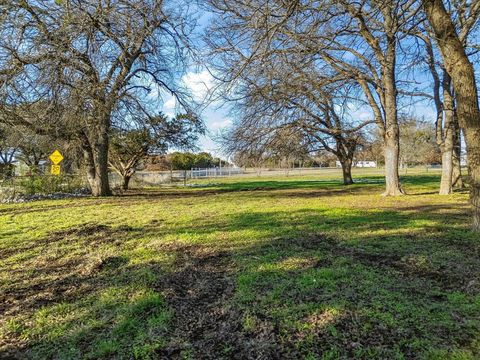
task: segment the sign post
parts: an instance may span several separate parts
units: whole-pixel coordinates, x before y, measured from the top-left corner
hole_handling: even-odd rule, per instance
[[[53,165],[55,164],[51,165],[51,174],[54,175],[60,175],[61,171],[61,169],[60,165]]]
[[[59,165],[60,163],[64,158],[62,154],[57,150],[55,150],[49,157],[52,163],[51,168],[51,174],[56,176],[60,175],[61,171],[61,166]]]

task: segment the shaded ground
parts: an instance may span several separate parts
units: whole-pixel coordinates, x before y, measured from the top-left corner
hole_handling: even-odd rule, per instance
[[[273,325],[268,323],[259,324],[256,333],[245,331],[242,319],[245,314],[236,307],[233,301],[235,294],[235,276],[236,271],[231,254],[224,252],[215,252],[210,249],[196,246],[190,247],[178,248],[180,260],[176,264],[178,269],[173,276],[165,278],[161,288],[166,295],[168,304],[174,311],[175,320],[172,326],[173,331],[169,335],[170,341],[157,355],[163,358],[174,359],[192,358],[197,359],[281,359],[300,355],[295,351],[293,355],[281,342],[278,331]]]
[[[409,196],[398,198],[381,198],[377,178],[346,188],[331,180],[291,179],[219,184],[205,188],[135,191],[117,198],[66,200],[0,206],[0,358],[41,359],[132,359],[347,359],[480,359],[480,238],[468,230],[469,216],[465,192],[443,197],[434,195],[437,177],[427,175],[404,178]]]
[[[169,358],[182,358],[199,352],[203,353],[205,358],[217,358],[221,355],[228,355],[238,342],[233,337],[239,328],[238,313],[228,305],[233,296],[235,284],[231,273],[233,265],[229,254],[195,246],[188,246],[175,249],[178,253],[175,265],[176,271],[170,276],[163,279],[158,289],[166,295],[168,305],[173,309],[175,317],[171,331],[169,335],[170,342],[157,354]]]

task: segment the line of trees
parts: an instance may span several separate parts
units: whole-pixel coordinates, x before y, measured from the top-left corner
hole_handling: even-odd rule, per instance
[[[218,157],[215,157],[211,154],[207,152],[191,153],[193,152],[182,152],[177,151],[162,155],[153,155],[146,158],[142,168],[148,171],[188,170],[194,168],[215,168],[232,166],[229,162]]]
[[[263,167],[284,168],[307,167],[334,167],[338,161],[344,170],[343,179],[345,185],[351,184],[353,180],[351,176],[351,166],[360,161],[374,161],[378,167],[383,167],[385,163],[381,153],[383,146],[383,140],[376,130],[367,135],[365,130],[363,134],[357,133],[349,153],[351,157],[349,166],[339,161],[339,157],[335,150],[328,145],[318,147],[318,143],[309,141],[302,132],[275,131],[273,138],[268,130],[266,136],[262,134],[259,138],[263,140],[261,146],[253,147],[251,141],[251,137],[246,138],[244,142],[233,136],[245,135],[245,131],[235,127],[222,134],[220,141],[224,141],[225,149],[233,153],[233,159],[235,164],[242,167]],[[400,118],[400,167],[405,168],[417,166],[437,165],[442,163],[442,154],[436,142],[436,130],[435,125],[424,120],[412,118]]]
[[[471,202],[473,206],[473,228],[480,231],[480,118],[476,78],[472,63],[478,54],[480,1],[412,0],[361,1],[339,0],[332,1],[302,0],[272,2],[265,0],[208,0],[209,9],[217,14],[209,28],[206,41],[210,49],[209,60],[220,85],[218,90],[225,100],[235,103],[236,119],[233,129],[225,134],[224,141],[230,151],[257,154],[259,150],[272,151],[281,132],[299,135],[311,150],[321,148],[334,154],[342,164],[345,183],[350,183],[349,172],[352,155],[362,134],[377,133],[382,142],[386,185],[384,195],[395,196],[404,194],[399,175],[401,161],[401,118],[403,110],[413,105],[419,100],[432,101],[436,109],[436,141],[441,151],[443,167],[440,194],[449,194],[460,179],[459,158],[462,132],[466,145]],[[356,117],[358,110],[368,108],[369,119]]]
[[[193,120],[193,101],[179,81],[194,53],[191,35],[195,25],[189,6],[175,1],[125,0],[58,0],[54,1],[13,0],[0,2],[0,122],[12,127],[25,127],[37,135],[50,136],[79,144],[89,185],[94,196],[106,196],[111,194],[108,178],[109,166],[119,169],[123,166],[116,160],[108,161],[112,138],[143,136],[152,132],[144,128],[154,119],[163,94],[173,94],[186,116],[175,120],[181,122],[180,130],[184,129],[185,119]],[[186,126],[188,132],[199,129],[197,119]],[[163,124],[162,134],[170,133],[175,124]],[[114,145],[114,153],[120,157],[121,147]],[[125,130],[134,131],[127,136]],[[124,175],[128,177],[128,171],[124,169]],[[169,139],[159,143],[168,143]]]
[[[160,115],[148,118],[141,122],[139,127],[135,128],[115,128],[112,132],[108,158],[109,166],[122,177],[123,181],[122,186],[123,190],[127,190],[132,177],[141,163],[148,157],[154,155],[165,154],[169,148],[173,147],[178,148],[189,149],[196,148],[195,144],[198,139],[198,135],[204,133],[204,128],[203,123],[199,121],[197,117],[186,114],[181,114],[171,119],[161,113]]]

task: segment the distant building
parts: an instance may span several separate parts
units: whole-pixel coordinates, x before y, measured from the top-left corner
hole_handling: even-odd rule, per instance
[[[374,161],[357,161],[352,164],[353,167],[362,168],[375,168],[377,167],[377,163]],[[336,161],[336,167],[339,168],[341,167],[341,163],[338,161]]]
[[[355,167],[366,168],[375,168],[377,167],[377,163],[374,161],[356,161],[358,162],[354,162],[353,166]]]

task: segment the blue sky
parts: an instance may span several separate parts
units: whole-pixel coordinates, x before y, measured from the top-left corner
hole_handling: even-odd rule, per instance
[[[220,146],[214,140],[215,135],[232,124],[234,119],[230,117],[228,104],[224,104],[215,102],[205,106],[201,114],[207,128],[207,134],[201,138],[198,144],[199,148],[203,151],[207,151],[217,156],[223,156]],[[181,80],[184,86],[190,90],[196,102],[201,103],[207,100],[209,90],[214,86],[214,79],[205,67],[196,65],[190,68]],[[399,111],[402,113],[412,115],[420,119],[424,119],[433,123],[436,115],[435,110],[431,101],[415,99],[408,101],[406,106],[399,105]],[[196,42],[201,51],[204,46],[201,39],[212,15],[195,7],[195,11],[198,18],[198,27],[196,33]],[[163,98],[163,112],[170,116],[174,116],[179,110],[173,96],[165,95]],[[372,113],[370,107],[365,106],[353,110],[351,116],[360,120],[367,120],[372,118]],[[429,79],[429,75],[421,71],[415,74],[416,80],[427,86],[425,92],[431,92],[428,88]]]
[[[223,155],[219,146],[213,139],[218,132],[232,124],[232,120],[229,116],[229,105],[214,102],[204,106],[201,112],[202,119],[204,120],[207,128],[207,133],[200,138],[198,145],[200,150],[209,152],[217,156]],[[214,85],[214,79],[206,68],[195,64],[190,67],[189,71],[182,77],[181,82],[185,87],[189,89],[196,103],[208,103],[207,99],[209,92]],[[200,51],[206,47],[201,40],[204,32],[210,21],[212,14],[198,8],[198,6],[193,6],[192,11],[197,19],[198,25],[195,36],[195,42]],[[176,113],[181,112],[173,96],[166,94],[162,94],[163,104],[162,112],[169,116],[175,116]]]
[[[212,140],[218,132],[232,124],[232,119],[228,116],[229,110],[228,104],[222,104],[218,102],[213,102],[203,108],[201,115],[206,124],[207,130],[206,135],[201,137],[198,146],[203,151],[207,151],[216,155],[222,155],[219,146]],[[209,90],[213,87],[214,83],[213,78],[205,68],[200,70],[192,70],[188,72],[182,77],[181,81],[191,92],[194,99],[197,103],[203,103],[207,101]],[[163,112],[167,115],[171,117],[175,116],[179,109],[174,97],[170,95],[164,96]]]

